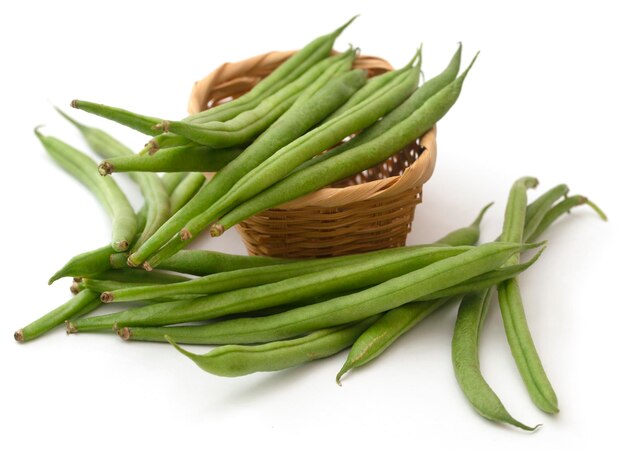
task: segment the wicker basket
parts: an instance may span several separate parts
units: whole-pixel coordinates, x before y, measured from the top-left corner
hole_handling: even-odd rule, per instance
[[[422,186],[432,175],[436,159],[436,131],[434,127],[421,138],[379,165],[354,176],[275,208],[260,213],[242,222],[237,228],[250,254],[283,257],[315,257],[343,255],[405,245],[407,235],[411,229],[416,205],[422,201]],[[272,52],[235,63],[225,63],[194,86],[189,103],[188,111],[192,114],[241,96],[295,52]],[[393,69],[388,62],[378,57],[358,56],[353,67],[367,69],[370,77]]]

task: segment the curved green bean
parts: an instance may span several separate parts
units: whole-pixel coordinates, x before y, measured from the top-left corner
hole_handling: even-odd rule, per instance
[[[14,333],[14,339],[20,343],[32,340],[38,337],[52,329],[62,324],[67,320],[76,316],[76,314],[83,311],[85,307],[92,305],[94,303],[99,303],[99,294],[88,290],[83,290],[65,303],[26,326],[20,329]]]
[[[78,179],[100,199],[112,218],[112,246],[115,251],[122,251],[127,250],[137,231],[137,222],[135,214],[128,200],[114,180],[99,177],[95,171],[95,162],[84,154],[56,138],[44,136],[37,129],[35,133],[48,153],[67,170]]]
[[[565,199],[555,206],[550,209],[540,221],[532,235],[528,239],[529,243],[538,239],[547,229],[551,225],[562,215],[569,212],[573,207],[584,205],[589,205],[598,215],[602,220],[606,221],[607,218],[603,211],[587,198],[581,195],[575,195]]]
[[[465,296],[459,308],[452,343],[452,356],[455,375],[460,386],[472,405],[480,415],[492,421],[504,422],[528,431],[534,431],[538,426],[530,427],[518,421],[510,415],[497,396],[482,376],[480,369],[478,350],[478,344],[483,322],[488,308],[491,290],[487,289],[479,293],[472,293]]]
[[[121,156],[106,159],[97,167],[101,175],[108,175],[114,172],[150,172],[216,172],[220,170],[241,154],[244,150],[235,148],[221,149],[212,149],[194,144],[164,149],[149,157],[139,155]]]
[[[170,198],[171,208],[171,213],[174,214],[179,210],[184,207],[207,182],[205,174],[196,172],[192,172],[181,182],[171,194]]]
[[[471,67],[471,63],[467,70],[457,79],[433,95],[419,108],[408,117],[374,139],[324,161],[294,173],[233,209],[211,226],[211,235],[220,236],[226,229],[259,212],[279,205],[371,167],[387,158],[421,136],[437,122],[453,105],[459,97],[464,80]]]
[[[263,371],[274,371],[281,370],[335,354],[350,346],[354,340],[376,317],[372,317],[349,326],[342,326],[316,331],[303,337],[290,340],[274,342],[255,346],[228,345],[217,348],[206,354],[201,355],[189,352],[178,346],[172,339],[168,340],[178,351],[189,358],[203,370],[216,375],[228,377],[236,377]]]

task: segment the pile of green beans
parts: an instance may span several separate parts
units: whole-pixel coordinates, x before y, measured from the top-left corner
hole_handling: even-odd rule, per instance
[[[444,71],[420,85],[422,47],[404,67],[367,80],[366,71],[352,69],[358,49],[331,55],[334,41],[353,19],[338,29],[315,39],[241,97],[176,122],[83,101],[72,101],[72,106],[115,121],[154,137],[138,154],[102,130],[84,124],[57,109],[78,130],[91,150],[104,160],[99,166],[86,154],[53,137],[34,131],[51,158],[93,193],[112,218],[112,243],[72,257],[49,278],[49,283],[71,276],[71,299],[14,333],[16,342],[30,342],[64,323],[67,333],[109,332],[127,341],[167,342],[206,372],[230,378],[262,371],[278,371],[350,349],[335,378],[338,385],[346,374],[372,363],[406,333],[440,309],[459,304],[452,342],[452,364],[458,384],[472,406],[484,418],[530,431],[537,429],[513,418],[482,375],[478,358],[481,330],[493,294],[497,294],[507,341],[531,400],[545,413],[556,414],[559,410],[556,396],[539,359],[524,312],[518,276],[538,260],[546,246],[537,240],[562,216],[576,206],[588,205],[605,221],[606,215],[583,195],[568,196],[568,185],[557,185],[529,203],[527,190],[539,184],[533,176],[516,179],[509,194],[500,237],[480,243],[480,226],[491,203],[483,208],[473,222],[431,243],[339,257],[305,260],[233,255],[211,251],[182,249],[208,227],[215,237],[244,219],[364,170],[392,156],[434,126],[456,102],[476,56],[460,75],[462,48],[460,44]],[[127,172],[144,197],[144,204],[136,213],[110,173]],[[180,344],[218,345],[207,354],[195,354]],[[205,171],[216,172],[207,180]],[[119,307],[111,313],[109,303]],[[532,254],[522,262],[524,252]]]

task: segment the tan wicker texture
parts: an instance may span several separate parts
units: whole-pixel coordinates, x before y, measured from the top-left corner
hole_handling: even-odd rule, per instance
[[[407,235],[411,229],[416,205],[422,201],[422,186],[432,175],[436,160],[436,132],[434,128],[414,143],[377,166],[333,185],[258,214],[239,224],[237,228],[250,254],[286,257],[317,257],[349,254],[405,245]],[[195,113],[242,95],[291,55],[294,51],[284,52],[272,52],[247,59],[237,63],[225,63],[194,86],[189,103],[189,113]],[[388,62],[380,58],[368,56],[358,56],[353,67],[367,69],[370,77],[393,69]]]

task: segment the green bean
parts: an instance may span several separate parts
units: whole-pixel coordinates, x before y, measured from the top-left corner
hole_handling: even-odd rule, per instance
[[[147,135],[156,136],[162,132],[154,127],[161,122],[161,119],[153,117],[136,114],[124,109],[76,99],[71,102],[71,107],[114,121]]]
[[[178,185],[183,182],[183,180],[191,174],[181,173],[167,173],[162,176],[162,180],[168,194],[171,195]]]
[[[374,322],[357,337],[344,364],[336,376],[336,382],[341,386],[340,379],[346,372],[364,365],[378,356],[402,335],[411,329],[432,313],[439,309],[448,302],[451,298],[443,298],[432,301],[409,303],[396,308],[386,313]]]
[[[264,131],[295,103],[299,96],[304,91],[329,69],[337,63],[345,63],[349,69],[355,56],[355,51],[351,49],[343,54],[331,57],[318,63],[293,82],[266,98],[253,109],[244,112],[227,122],[209,122],[205,124],[195,124],[184,121],[164,121],[159,125],[165,132],[170,131],[186,137],[195,142],[214,148],[232,147],[251,142]],[[363,73],[361,84],[350,91],[350,95],[366,81]]]
[[[537,226],[533,234],[528,239],[529,243],[537,240],[540,235],[562,215],[569,212],[571,208],[581,205],[587,204],[597,213],[602,220],[606,221],[607,218],[603,211],[585,197],[580,195],[575,195],[565,199],[548,211]]]
[[[138,265],[153,255],[174,236],[189,221],[204,211],[219,199],[238,181],[247,173],[253,169],[279,149],[296,139],[333,111],[349,97],[350,92],[343,90],[339,92],[332,90],[333,86],[327,85],[304,102],[291,108],[273,124],[258,138],[237,158],[214,176],[185,207],[172,216],[160,230],[137,251],[130,258],[131,264]],[[183,246],[175,236],[174,252],[168,252],[168,256],[173,254]],[[156,267],[157,263],[152,261],[152,266]],[[161,256],[159,260],[165,259]]]
[[[217,348],[204,355],[195,354],[185,350],[179,346],[172,340],[168,340],[177,350],[189,358],[203,370],[216,375],[228,377],[242,376],[256,372],[281,370],[335,354],[348,347],[354,340],[376,317],[372,317],[349,326],[342,326],[316,331],[304,337],[254,346],[228,345]]]
[[[159,296],[172,296],[184,294],[213,294],[237,289],[262,285],[323,270],[328,272],[330,278],[334,269],[356,265],[362,265],[363,255],[356,255],[343,256],[297,261],[280,265],[257,268],[251,268],[219,273],[192,280],[163,287],[158,286],[134,288],[107,293],[107,296],[116,301],[131,301],[148,299]],[[376,259],[385,258],[390,259],[405,258],[416,253],[420,254],[420,249],[427,246],[415,246],[387,249],[367,253],[367,259],[371,261]],[[371,266],[371,262],[366,264]]]
[[[153,271],[149,272],[137,269],[133,269],[126,267],[121,269],[109,269],[99,273],[96,273],[85,278],[89,279],[106,280],[129,283],[141,283],[145,285],[150,284],[166,284],[177,283],[190,280],[190,278],[182,275],[163,271]]]
[[[220,216],[278,182],[301,164],[339,142],[345,137],[370,125],[399,104],[413,92],[419,79],[419,68],[412,68],[408,73],[403,74],[371,98],[334,119],[321,125],[279,150],[259,165],[255,170],[248,173],[214,204],[187,224],[181,234],[182,239],[191,239]]]
[[[187,138],[182,136],[171,133],[162,133],[149,141],[144,148],[138,153],[141,155],[147,155],[145,154],[153,155],[161,149],[184,146],[189,145],[194,143]]]
[[[511,351],[521,376],[534,403],[542,410],[548,413],[558,413],[558,402],[556,396],[543,368],[529,331],[524,312],[518,282],[514,278],[503,282],[498,285],[498,297],[505,330]],[[524,235],[524,229],[526,210],[526,188],[537,186],[537,180],[530,177],[525,177],[516,181],[511,189],[506,209],[503,230],[501,239],[505,241],[510,240],[522,240]],[[510,263],[517,263],[519,259],[519,253],[511,257]]]
[[[121,156],[106,159],[97,167],[101,175],[108,175],[114,172],[156,172],[215,172],[220,170],[242,153],[243,149],[212,149],[202,146],[192,144],[183,146],[164,149],[149,157],[139,155]]]
[[[204,173],[190,173],[183,182],[181,182],[171,194],[170,199],[171,207],[171,213],[174,214],[179,210],[184,207],[207,182],[208,181]]]
[[[421,53],[422,47],[420,47],[412,59],[403,67],[401,69],[389,71],[383,74],[368,79],[365,85],[354,94],[351,98],[323,121],[327,122],[334,119],[355,106],[360,104],[385,87],[399,76],[410,70],[414,63],[419,59],[421,59]]]
[[[381,279],[386,281],[365,290],[312,305],[307,305],[279,314],[261,318],[246,318],[217,322],[202,326],[186,326],[134,328],[126,327],[118,332],[122,337],[152,341],[162,341],[165,333],[178,343],[233,344],[256,343],[274,341],[301,335],[314,330],[355,322],[402,305],[432,293],[443,290],[498,268],[514,253],[533,248],[538,246],[496,242],[482,245],[462,253],[440,260],[418,269],[397,277]],[[379,266],[374,272],[386,272],[387,268]],[[438,252],[452,248],[440,247],[434,249]],[[119,321],[118,326],[127,326],[124,321]],[[371,277],[377,275],[368,273]]]
[[[32,340],[47,332],[57,326],[63,324],[63,322],[75,316],[78,312],[82,311],[84,307],[91,304],[98,299],[99,294],[88,290],[83,290],[64,304],[60,306],[38,319],[21,329],[15,332],[14,337],[17,342],[24,342]]]
[[[116,252],[108,245],[103,247],[77,255],[72,258],[48,280],[48,284],[50,285],[57,280],[63,277],[77,277],[88,276],[99,273],[111,268],[110,259],[111,255]]]
[[[392,155],[422,135],[436,123],[449,110],[459,97],[464,80],[471,67],[471,63],[467,70],[457,79],[433,95],[419,108],[408,117],[374,139],[324,161],[294,173],[252,198],[236,207],[211,226],[211,235],[219,236],[228,228],[257,213],[284,203],[373,166]]]
[[[551,208],[554,203],[561,197],[566,197],[569,190],[568,186],[564,184],[560,184],[547,191],[526,207],[524,230],[523,231],[523,240],[528,242],[528,237],[532,235],[543,218]]]
[[[123,251],[127,249],[137,230],[137,223],[135,214],[126,197],[115,182],[111,179],[104,179],[95,174],[95,163],[90,158],[74,148],[55,138],[42,135],[37,129],[35,133],[48,153],[59,163],[66,162],[63,167],[68,170],[99,198],[111,216],[113,228],[112,237],[112,248],[117,251]]]
[[[509,413],[483,377],[480,371],[478,348],[480,333],[488,308],[491,290],[487,289],[479,293],[472,293],[465,296],[459,308],[452,344],[452,353],[455,375],[460,386],[472,405],[480,415],[492,421],[504,422],[528,431],[534,431],[538,426],[530,427],[516,420]]]
[[[200,250],[182,250],[165,260],[159,265],[159,269],[174,271],[182,273],[200,276],[204,276],[215,273],[231,271],[247,268],[252,268],[293,262],[295,259],[283,259],[260,256],[247,256],[226,254],[214,251]],[[111,256],[110,260],[112,268],[127,268],[126,257],[121,254]]]
[[[440,74],[427,81],[399,106],[381,119],[356,136],[345,143],[300,165],[294,172],[304,169],[324,161],[370,141],[380,136],[394,126],[406,119],[424,104],[428,99],[454,81],[458,73],[460,67],[462,50],[462,45],[460,44],[448,65]]]
[[[380,355],[400,337],[410,330],[428,316],[450,301],[453,297],[445,297],[428,302],[416,302],[403,305],[387,312],[370,326],[355,342],[343,366],[335,378],[338,385],[343,374],[355,368],[362,366]],[[436,242],[453,246],[462,245],[472,245],[478,242],[480,234],[479,227],[486,211],[492,206],[492,202],[483,208],[472,224],[449,233]]]
[[[161,325],[216,318],[228,314],[251,311],[302,300],[306,300],[334,292],[343,292],[360,288],[384,281],[450,256],[468,251],[468,247],[417,247],[413,248],[401,248],[392,253],[381,253],[375,258],[345,264],[355,258],[339,260],[344,264],[258,286],[254,286],[216,294],[186,302],[170,303],[166,306],[151,306],[77,321],[75,328],[80,331],[86,331],[110,328],[117,323],[121,325]]]

